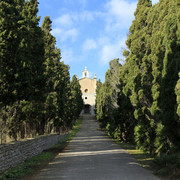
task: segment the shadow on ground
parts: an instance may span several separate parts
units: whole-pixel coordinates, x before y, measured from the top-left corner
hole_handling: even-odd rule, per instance
[[[48,166],[40,172],[40,174],[33,179],[40,180],[62,180],[60,179],[69,180],[82,180],[117,180],[121,179],[124,180],[132,180],[136,179],[141,180],[157,180],[158,178],[154,176],[151,172],[143,168],[136,162],[132,156],[131,156],[105,135],[105,133],[99,130],[99,126],[94,117],[90,116],[84,116],[82,124],[80,130],[74,139],[70,141],[69,145],[65,148],[63,152],[58,155],[53,162],[50,162]]]

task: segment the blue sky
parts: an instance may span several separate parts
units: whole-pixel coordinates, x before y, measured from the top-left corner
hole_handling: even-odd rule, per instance
[[[90,73],[90,77],[93,78],[96,73],[97,78],[104,82],[105,78],[105,74],[109,66],[110,61],[115,58],[119,58],[121,63],[123,64],[123,60],[122,53],[124,48],[126,48],[125,43],[130,26],[134,18],[133,14],[136,8],[137,4],[137,0],[39,0],[39,16],[41,16],[41,23],[45,16],[50,16],[52,22],[52,34],[56,37],[57,43],[57,47],[61,49],[62,59],[64,62],[70,66],[70,72],[71,78],[75,73],[79,79],[82,77],[82,72],[86,66]],[[160,0],[152,0],[153,4],[157,3]]]

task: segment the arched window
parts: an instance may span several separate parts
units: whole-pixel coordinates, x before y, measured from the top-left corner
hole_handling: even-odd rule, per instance
[[[88,93],[88,89],[84,89],[86,90],[83,92]]]
[[[85,71],[85,77],[87,77],[87,73]]]

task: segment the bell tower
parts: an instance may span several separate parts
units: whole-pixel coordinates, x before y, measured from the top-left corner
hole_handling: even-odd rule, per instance
[[[89,72],[87,71],[87,67],[85,67],[85,69],[82,73],[83,78],[89,78]]]
[[[93,79],[89,77],[89,73],[87,69],[87,67],[85,67],[84,71],[82,73],[82,77],[83,78],[79,79],[79,83],[81,87],[82,97],[84,105],[81,114],[88,114],[95,115],[95,104],[96,94],[97,78],[95,74]]]

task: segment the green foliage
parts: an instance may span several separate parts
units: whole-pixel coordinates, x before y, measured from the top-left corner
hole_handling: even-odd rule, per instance
[[[162,155],[161,157],[157,157],[153,160],[153,164],[156,168],[156,172],[155,173],[160,176],[163,177],[168,177],[169,175],[169,179],[179,179],[179,175],[178,172],[180,168],[180,161],[179,154],[173,154],[169,155]]]
[[[126,43],[128,50],[124,51],[124,56],[126,57],[126,61],[119,71],[119,79],[116,83],[117,90],[113,85],[110,80],[113,74],[111,69],[107,71],[105,83],[101,85],[97,93],[97,99],[96,103],[97,111],[97,118],[106,129],[111,136],[125,142],[134,141],[137,147],[151,154],[169,154],[180,150],[180,136],[179,129],[180,125],[179,118],[180,114],[179,79],[178,75],[180,71],[180,63],[179,59],[180,55],[180,22],[180,7],[176,0],[167,1],[169,0],[161,1],[153,6],[150,0],[139,0],[135,14],[134,12],[135,18],[129,30],[129,35]],[[118,92],[118,98],[112,98],[113,92]],[[113,104],[117,106],[112,106]]]
[[[23,0],[15,0],[13,1],[5,0],[0,1],[0,46],[1,44],[0,54],[0,121],[1,143],[6,142],[6,136],[9,136],[15,140],[22,138],[54,132],[60,132],[61,127],[67,128],[71,127],[75,120],[79,116],[82,103],[80,88],[77,84],[77,79],[72,88],[70,83],[69,66],[60,61],[61,59],[61,52],[56,46],[56,41],[55,37],[51,35],[51,22],[50,17],[46,16],[40,29],[39,25],[40,17],[37,17],[38,9],[38,1],[36,0],[27,1]]]
[[[177,82],[175,89],[176,96],[177,106],[177,111],[176,111],[178,116],[180,117],[180,78]],[[180,72],[179,74],[179,79],[180,77]]]
[[[76,75],[74,75],[71,82],[71,103],[72,101],[71,108],[74,122],[77,118],[78,118],[80,113],[81,113],[83,106],[83,102],[81,89],[79,88],[81,88],[77,78]]]
[[[123,56],[127,58],[129,56],[130,52],[128,50],[124,50],[123,52]]]

